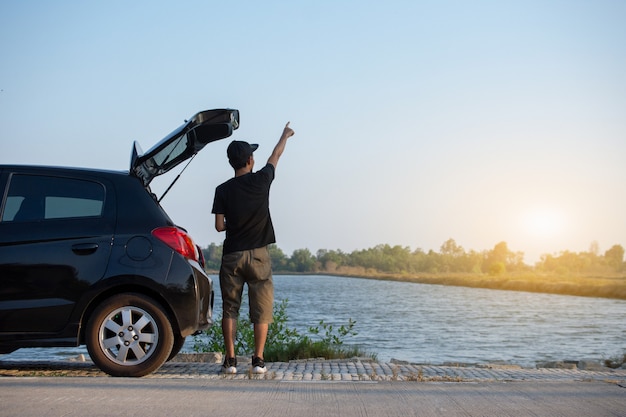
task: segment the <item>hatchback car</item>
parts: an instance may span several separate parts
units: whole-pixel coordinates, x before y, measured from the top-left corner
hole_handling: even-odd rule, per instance
[[[148,187],[153,178],[170,170],[199,152],[206,144],[230,136],[239,125],[239,112],[230,108],[199,112],[144,154],[135,142],[129,172],[37,166],[0,166],[0,353],[8,353],[23,347],[53,347],[86,345],[91,358],[98,367],[110,375],[137,377],[151,373],[179,352],[187,336],[200,332],[212,325],[213,283],[204,270],[202,253],[185,230],[170,219]]]

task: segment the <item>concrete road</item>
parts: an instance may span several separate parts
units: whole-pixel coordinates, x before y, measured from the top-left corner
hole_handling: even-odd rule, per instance
[[[568,381],[458,382],[416,382],[386,381],[372,382],[292,381],[225,379],[141,379],[70,377],[4,377],[0,378],[0,416],[40,417],[45,416],[148,416],[152,417],[195,416],[295,416],[299,417],[320,416],[479,416],[516,417],[556,416],[579,417],[626,416],[626,389],[615,383],[598,381]]]

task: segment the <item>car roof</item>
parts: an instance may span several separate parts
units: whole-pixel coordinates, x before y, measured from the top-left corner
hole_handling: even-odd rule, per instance
[[[78,167],[46,165],[12,164],[0,164],[0,171],[24,172],[39,173],[52,173],[61,174],[63,173],[75,175],[86,174],[112,176],[128,176],[130,172],[119,170],[109,170],[96,168]]]

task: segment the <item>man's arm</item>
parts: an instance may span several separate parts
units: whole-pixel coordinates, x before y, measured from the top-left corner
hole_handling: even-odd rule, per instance
[[[226,227],[225,218],[224,214],[215,214],[215,228],[218,232],[222,232],[226,230]]]
[[[285,148],[286,144],[288,138],[294,135],[295,132],[289,126],[289,121],[285,127],[281,136],[278,142],[268,160],[268,163],[273,165],[275,169],[279,159],[283,152]]]

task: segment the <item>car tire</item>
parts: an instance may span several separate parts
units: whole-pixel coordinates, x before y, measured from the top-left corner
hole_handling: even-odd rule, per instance
[[[171,361],[180,351],[184,345],[186,338],[179,335],[175,335],[174,337],[174,341],[171,352],[167,360],[167,361]]]
[[[174,337],[171,324],[161,305],[151,298],[141,294],[128,293],[114,296],[101,303],[95,310],[88,321],[86,331],[86,342],[88,351],[91,358],[100,369],[110,375],[121,377],[140,377],[151,373],[158,369],[170,355],[174,342]]]

